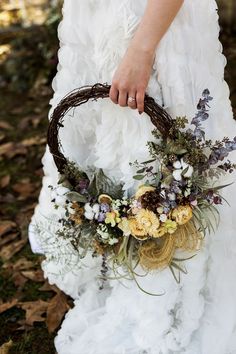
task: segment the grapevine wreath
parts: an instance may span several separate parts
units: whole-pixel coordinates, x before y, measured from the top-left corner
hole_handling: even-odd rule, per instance
[[[186,272],[180,263],[195,256],[195,252],[201,249],[206,233],[214,231],[219,221],[219,212],[217,205],[224,202],[219,190],[227,186],[217,183],[225,173],[232,173],[236,166],[226,159],[230,152],[236,149],[236,136],[232,141],[227,137],[220,141],[207,140],[201,123],[209,118],[208,107],[212,98],[208,89],[204,90],[197,107],[197,112],[191,123],[194,129],[187,128],[188,120],[184,117],[173,118],[146,93],[144,103],[144,111],[149,117],[154,127],[152,132],[156,142],[147,142],[151,158],[147,161],[129,163],[137,168],[137,173],[132,177],[141,182],[134,195],[124,197],[123,185],[114,183],[101,169],[94,168],[92,178],[78,166],[62,154],[62,143],[59,138],[59,130],[64,128],[63,123],[69,111],[89,101],[108,98],[111,85],[98,83],[91,86],[84,86],[68,94],[53,111],[48,128],[48,144],[60,176],[57,186],[51,186],[53,196],[52,201],[57,208],[58,195],[64,195],[65,218],[60,219],[61,226],[58,232],[58,237],[68,238],[82,259],[89,252],[98,257],[103,257],[103,261],[117,276],[120,265],[134,280],[137,274],[135,270],[139,264],[147,273],[169,267],[176,280],[181,280],[175,275],[175,270]],[[185,257],[177,257],[177,251],[185,251]],[[153,164],[157,162],[159,167],[155,170]],[[106,276],[104,269],[101,273]],[[186,252],[192,253],[186,256]]]

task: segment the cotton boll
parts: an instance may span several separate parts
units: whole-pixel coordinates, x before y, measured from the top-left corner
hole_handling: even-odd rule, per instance
[[[55,200],[55,204],[60,205],[58,206],[63,206],[66,202],[66,197],[62,195],[63,196],[59,195],[57,196],[56,196]]]
[[[188,165],[188,169],[187,170],[184,174],[185,179],[186,178],[190,178],[192,176],[193,172],[193,167],[190,165]]]
[[[176,169],[181,169],[182,167],[182,165],[180,161],[178,160],[173,163],[173,167]]]
[[[165,222],[167,219],[167,215],[165,214],[161,214],[159,219],[160,219],[161,222]]]
[[[180,181],[182,180],[182,174],[181,176],[182,170],[180,169],[176,170],[174,170],[173,173],[172,173],[175,180]]]
[[[85,218],[87,218],[89,220],[93,220],[94,216],[94,214],[91,210],[91,213],[90,211],[86,211],[84,214]]]
[[[60,186],[56,188],[56,193],[61,196],[64,195],[70,191],[68,188],[61,186]]]

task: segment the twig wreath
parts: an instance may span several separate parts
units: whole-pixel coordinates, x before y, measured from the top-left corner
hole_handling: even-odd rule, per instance
[[[95,256],[103,256],[102,276],[106,279],[108,269],[113,270],[115,278],[120,278],[119,267],[125,270],[126,276],[135,280],[138,286],[136,268],[139,264],[147,273],[169,267],[176,281],[180,282],[180,277],[176,275],[176,270],[184,273],[188,272],[179,264],[197,255],[193,253],[200,250],[207,232],[214,232],[219,220],[219,212],[217,205],[222,203],[223,199],[218,192],[227,185],[217,185],[221,176],[227,172],[232,173],[236,166],[226,159],[230,152],[236,149],[236,136],[232,141],[226,137],[221,141],[206,140],[202,122],[209,118],[208,109],[211,98],[209,90],[205,89],[197,107],[197,112],[191,123],[195,128],[186,128],[188,121],[185,117],[173,118],[149,96],[145,94],[144,111],[150,118],[154,126],[153,134],[156,142],[147,142],[151,158],[147,161],[129,163],[137,168],[137,173],[132,177],[141,182],[134,195],[125,198],[122,184],[117,185],[99,169],[94,169],[92,179],[74,163],[64,156],[60,148],[59,131],[64,127],[63,123],[67,113],[72,109],[92,100],[109,97],[110,85],[98,83],[91,86],[84,86],[68,94],[53,111],[48,130],[48,144],[60,175],[58,186],[50,186],[52,193],[52,201],[56,208],[60,205],[65,209],[65,217],[60,219],[61,227],[57,236],[69,239],[81,258],[85,257],[88,251]],[[182,257],[176,257],[177,250],[191,253]],[[158,171],[153,168],[153,162],[158,162]]]

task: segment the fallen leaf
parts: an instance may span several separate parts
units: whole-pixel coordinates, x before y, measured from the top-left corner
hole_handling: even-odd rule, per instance
[[[33,262],[28,260],[24,257],[23,257],[19,259],[13,264],[13,270],[15,271],[20,270],[24,270],[32,268],[34,265],[34,263]]]
[[[0,187],[3,188],[7,187],[9,185],[11,177],[10,175],[7,175],[3,176],[0,180]]]
[[[54,285],[48,284],[50,283],[46,280],[44,284],[38,289],[41,291],[54,291],[55,293],[59,293],[61,290]]]
[[[26,139],[25,139],[21,142],[23,146],[27,147],[35,145],[42,145],[46,144],[46,138],[44,137],[37,136],[33,137],[30,138]]]
[[[6,135],[2,133],[0,133],[0,142],[1,142],[5,139]]]
[[[0,202],[3,203],[7,203],[5,204],[10,203],[14,203],[16,198],[12,195],[14,194],[8,193],[7,194],[3,196],[1,194],[0,197]]]
[[[28,279],[23,276],[19,271],[15,272],[14,272],[11,278],[14,283],[14,284],[18,289],[19,291],[19,288],[23,288],[25,284],[28,280]]]
[[[17,228],[17,224],[14,222],[10,220],[4,220],[6,221],[1,221],[0,224],[0,237],[7,233],[8,233],[16,229]]]
[[[18,155],[25,155],[27,154],[27,150],[26,147],[19,143],[7,142],[9,143],[7,143],[0,145],[0,156],[5,156],[10,159]]]
[[[10,301],[5,303],[0,304],[0,314],[15,306],[17,306],[15,305],[19,302],[18,301],[17,299],[14,299]]]
[[[46,322],[48,329],[49,333],[51,333],[57,329],[61,323],[62,320],[65,314],[70,308],[70,307],[67,303],[67,299],[65,294],[61,292],[57,294],[50,300],[47,310],[47,315]]]
[[[27,239],[21,239],[23,240],[13,242],[10,244],[6,246],[2,247],[2,248],[0,251],[0,256],[4,261],[7,260],[8,260],[14,255],[22,249],[27,242]]]
[[[28,128],[32,120],[32,116],[27,116],[25,117],[20,120],[18,126],[17,124],[17,128],[20,130],[24,130],[23,131]]]
[[[26,278],[36,282],[43,282],[45,279],[43,275],[43,271],[40,269],[37,270],[23,271],[20,273]]]
[[[11,114],[17,115],[22,113],[24,109],[24,107],[25,106],[21,105],[17,107],[14,107],[11,111],[10,110]]]
[[[0,247],[2,247],[4,245],[9,243],[14,240],[19,236],[19,232],[12,232],[14,233],[9,233],[4,235],[0,237]]]
[[[47,310],[49,303],[42,300],[36,300],[38,301],[25,302],[17,304],[22,308],[22,309],[26,311],[26,315],[25,324],[28,325],[32,326],[34,323],[35,322],[44,322],[47,311]]]
[[[0,354],[8,354],[10,349],[13,345],[13,341],[11,340],[9,340],[9,341],[3,344],[0,348]]]
[[[37,190],[35,184],[31,183],[29,179],[27,178],[28,179],[24,179],[17,183],[12,186],[12,189],[16,192],[20,194],[19,198],[17,199],[22,200],[26,199],[29,197],[33,195],[31,194]]]
[[[18,228],[16,223],[10,220],[7,220],[0,222],[0,246],[2,246],[12,241],[18,237],[19,235],[19,231],[17,230]]]
[[[0,129],[11,130],[13,129],[13,126],[7,122],[2,120],[0,122]]]

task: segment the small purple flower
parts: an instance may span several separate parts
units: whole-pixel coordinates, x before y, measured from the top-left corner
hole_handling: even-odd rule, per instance
[[[220,147],[222,148],[214,149],[212,152],[209,158],[209,161],[210,165],[216,164],[218,161],[222,161],[228,156],[229,152],[225,147]]]
[[[101,212],[105,213],[110,211],[111,209],[109,204],[107,203],[102,203],[101,202],[100,207]]]
[[[87,193],[87,189],[89,185],[89,180],[87,179],[80,179],[75,189],[81,194],[85,194]]]
[[[176,201],[170,201],[170,205],[172,209],[176,208],[177,206],[177,205]]]
[[[200,140],[204,139],[205,137],[205,132],[201,129],[198,127],[196,127],[193,133],[196,138]]]
[[[104,222],[104,221],[106,217],[106,213],[102,212],[100,212],[97,219],[98,222]]]
[[[236,150],[236,142],[234,137],[234,141],[230,141],[225,143],[225,148],[228,149],[226,150],[230,152],[231,151]]]
[[[82,179],[80,180],[79,181],[79,186],[81,189],[85,189],[88,188],[89,184],[89,180],[87,179]]]
[[[168,212],[169,214],[170,208],[171,207],[164,207],[163,210],[163,212],[167,214]]]

